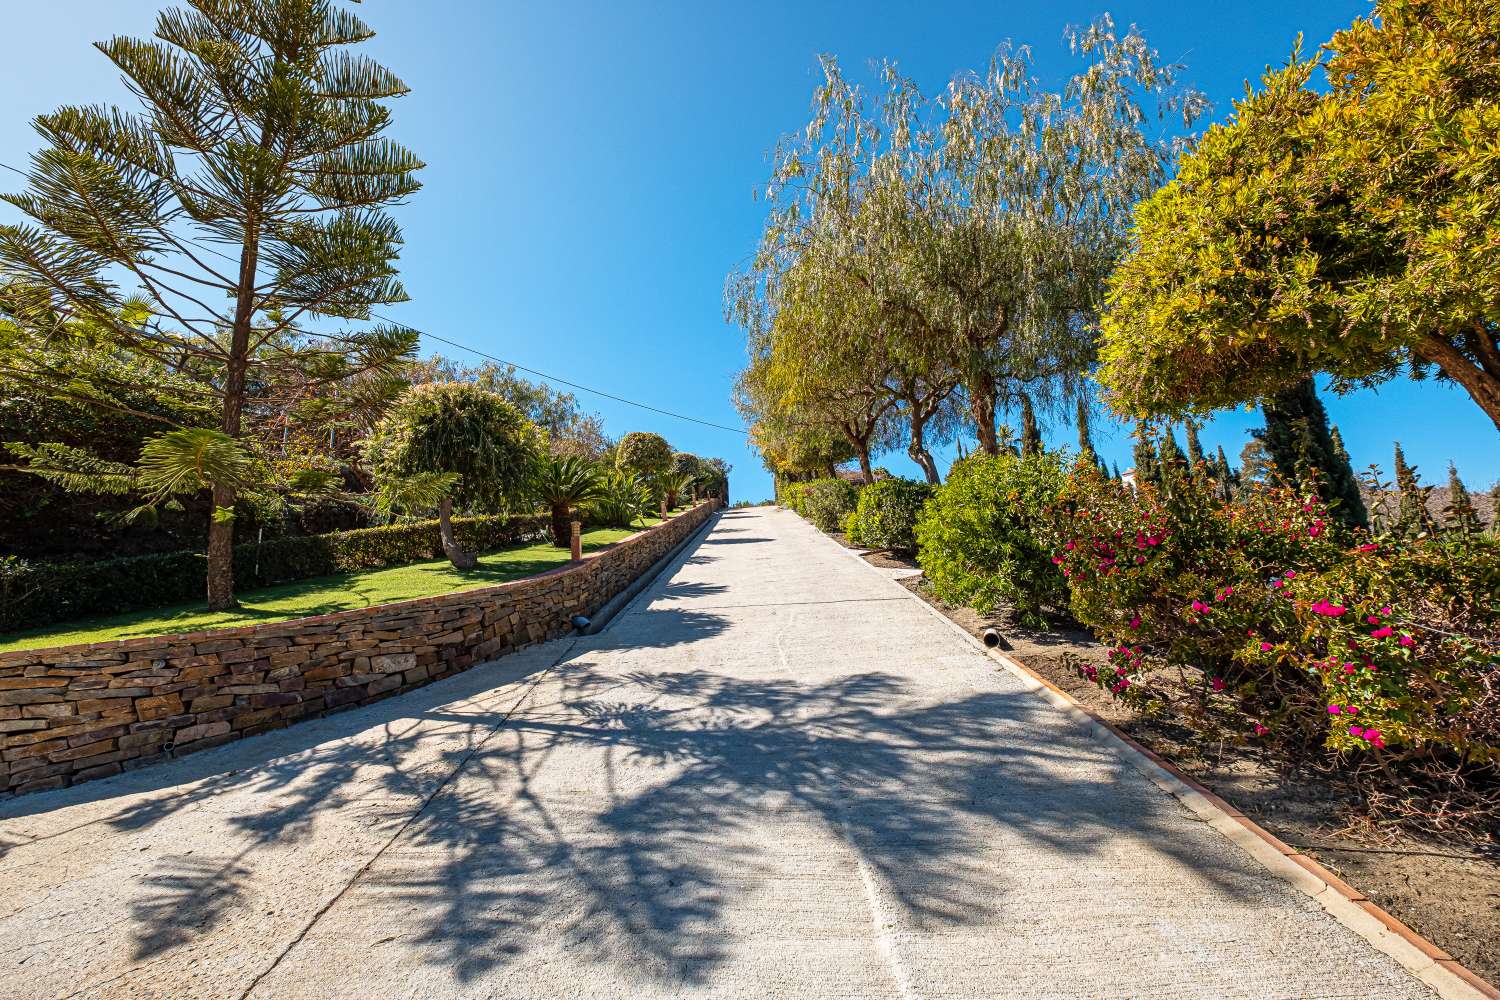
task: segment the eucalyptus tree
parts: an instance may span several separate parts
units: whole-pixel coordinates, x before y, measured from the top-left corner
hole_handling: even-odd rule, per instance
[[[159,14],[153,40],[115,37],[96,46],[118,69],[139,107],[67,106],[34,119],[45,146],[32,156],[27,191],[6,198],[32,221],[0,228],[0,270],[40,293],[27,323],[62,314],[106,327],[119,348],[188,374],[216,413],[217,450],[239,448],[248,413],[267,406],[265,386],[326,386],[402,364],[416,347],[416,332],[383,324],[320,332],[298,331],[298,323],[327,320],[370,321],[372,308],[406,299],[395,265],[402,242],[400,228],[386,210],[417,190],[418,158],[383,135],[392,121],[386,101],[408,91],[394,74],[352,48],[374,35],[365,23],[332,0],[261,0],[251,3],[194,0]],[[243,484],[226,475],[212,485],[207,591],[210,609],[233,606],[233,511]],[[143,303],[149,316],[128,321],[123,306],[132,299]]]
[[[958,372],[982,451],[997,454],[996,408],[1009,399],[1051,413],[1073,397],[1093,359],[1093,329],[1102,304],[1104,278],[1125,249],[1129,207],[1160,184],[1178,143],[1148,135],[1148,102],[1190,124],[1203,107],[1198,94],[1176,92],[1174,67],[1163,65],[1134,28],[1121,37],[1107,18],[1070,35],[1072,46],[1089,64],[1056,93],[1036,82],[1026,48],[1001,47],[985,73],[956,77],[939,99],[929,98],[888,64],[882,74],[884,90],[873,110],[865,91],[847,81],[834,60],[826,59],[808,127],[779,146],[768,194],[772,207],[755,261],[729,285],[733,303],[754,299],[772,309],[783,277],[804,259],[841,272],[866,290],[880,311],[904,321],[890,327],[937,349]]]

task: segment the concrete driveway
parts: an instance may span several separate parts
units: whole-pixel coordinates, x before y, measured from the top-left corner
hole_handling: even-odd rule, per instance
[[[604,634],[542,646],[391,701],[116,778],[0,803],[0,996],[201,998],[694,997],[1430,997],[1430,992],[1308,898],[1276,878],[920,606],[788,512],[731,511]]]

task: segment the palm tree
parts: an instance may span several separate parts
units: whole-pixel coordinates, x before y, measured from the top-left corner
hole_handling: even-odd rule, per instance
[[[635,474],[616,470],[604,480],[601,496],[591,506],[591,514],[611,527],[628,527],[638,518],[650,511],[652,504],[652,490]]]
[[[602,499],[604,492],[603,478],[595,464],[580,456],[552,457],[541,458],[537,463],[530,482],[530,491],[533,498],[550,508],[550,530],[554,546],[564,548],[570,546],[571,532],[570,509]]]
[[[691,490],[697,478],[692,473],[672,471],[665,474],[661,477],[660,484],[666,498],[668,510],[676,509],[679,497]]]

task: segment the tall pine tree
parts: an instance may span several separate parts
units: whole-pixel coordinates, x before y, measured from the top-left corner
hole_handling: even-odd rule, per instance
[[[417,346],[416,331],[380,326],[314,333],[298,331],[298,323],[321,318],[368,322],[372,308],[406,300],[395,266],[402,243],[400,227],[386,210],[418,190],[416,156],[384,135],[392,120],[386,102],[408,92],[398,77],[353,48],[374,35],[364,22],[330,0],[193,0],[159,14],[153,39],[116,37],[99,44],[141,105],[138,112],[102,105],[68,106],[34,120],[45,146],[32,157],[28,192],[6,198],[33,222],[0,227],[0,271],[40,292],[37,322],[53,311],[101,326],[124,353],[155,359],[193,378],[216,410],[216,428],[162,440],[162,461],[202,483],[203,455],[217,455],[223,472],[207,482],[215,514],[207,538],[207,597],[211,609],[233,607],[234,506],[248,483],[238,471],[254,465],[243,444],[247,421],[263,406],[261,387],[296,382],[323,388],[404,363]],[[121,321],[143,305],[151,320]]]
[[[1161,481],[1160,465],[1155,445],[1148,437],[1139,431],[1133,450],[1135,469],[1134,481],[1138,484],[1160,485]]]
[[[1367,527],[1368,516],[1346,453],[1340,458],[1334,442],[1325,410],[1317,395],[1313,379],[1307,378],[1293,387],[1276,394],[1263,403],[1266,427],[1251,433],[1263,444],[1279,479],[1288,484],[1305,486],[1316,480],[1319,497],[1331,505],[1334,516],[1351,527]]]

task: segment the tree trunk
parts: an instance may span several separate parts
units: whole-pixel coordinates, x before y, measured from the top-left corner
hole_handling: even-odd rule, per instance
[[[551,503],[550,508],[550,527],[553,545],[560,548],[568,548],[571,544],[571,522],[569,505],[565,503]]]
[[[1448,376],[1465,389],[1474,401],[1491,419],[1500,431],[1500,380],[1482,368],[1474,365],[1449,340],[1437,335],[1428,335],[1416,349],[1419,356],[1435,364]]]
[[[462,570],[472,570],[477,564],[477,556],[463,551],[458,545],[454,536],[451,521],[452,508],[451,500],[445,498],[439,502],[439,517],[440,535],[443,551],[455,568]]]
[[[870,455],[868,445],[864,443],[860,443],[857,447],[859,464],[864,480],[865,485],[868,485],[874,481]]]
[[[1022,420],[1020,448],[1022,457],[1027,457],[1039,454],[1041,450],[1041,435],[1032,403],[1028,395],[1024,393],[1018,393]]]
[[[940,480],[933,457],[925,446],[925,426],[926,420],[921,414],[919,405],[914,401],[908,406],[910,439],[907,450],[909,456],[922,469],[926,482],[931,485],[938,485]]]
[[[971,416],[975,424],[978,441],[978,449],[988,456],[998,456],[1000,452],[996,429],[995,411],[997,400],[997,393],[993,378],[986,376],[980,379],[972,380],[967,387],[969,392]]]
[[[233,520],[221,521],[217,512],[222,509],[232,512],[235,504],[235,489],[224,485],[215,485],[211,492],[212,511],[208,534],[206,596],[209,610],[227,610],[237,606],[234,590],[233,557]]]
[[[246,231],[241,260],[234,322],[231,331],[225,377],[221,430],[227,436],[237,440],[240,435],[249,361],[249,344],[254,308],[255,277],[258,258],[258,236],[252,227]],[[212,506],[207,552],[207,604],[210,611],[231,609],[238,606],[234,591],[233,555],[234,533],[233,513],[238,491],[233,484],[215,483],[212,487]]]

